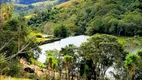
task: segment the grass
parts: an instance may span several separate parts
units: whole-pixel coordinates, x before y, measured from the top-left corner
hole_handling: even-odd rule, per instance
[[[32,79],[23,78],[19,78],[11,77],[11,79],[9,80],[30,80]],[[8,80],[8,77],[6,76],[2,76],[1,75],[0,80]]]

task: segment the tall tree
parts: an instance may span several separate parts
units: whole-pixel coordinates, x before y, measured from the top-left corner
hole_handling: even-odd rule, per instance
[[[122,64],[120,63],[124,64],[120,61],[124,61],[122,60],[125,59],[126,54],[124,52],[122,47],[118,42],[116,37],[103,34],[102,35],[100,34],[95,34],[95,35],[91,37],[88,41],[88,42],[83,43],[80,48],[81,50],[80,55],[82,55],[85,60],[92,60],[94,65],[95,65],[95,70],[97,74],[94,76],[96,76],[96,80],[104,80],[105,78],[106,72],[109,68],[110,67],[117,64]]]

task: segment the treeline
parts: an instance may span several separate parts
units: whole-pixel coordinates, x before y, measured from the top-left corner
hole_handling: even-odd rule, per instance
[[[37,16],[36,19],[39,17],[41,21],[47,20],[47,24],[44,26],[43,31],[44,32],[49,31],[44,29],[49,28],[47,29],[52,28],[52,30],[57,27],[55,26],[58,24],[60,24],[65,26],[67,30],[69,35],[76,35],[85,34],[92,35],[96,33],[103,33],[116,35],[121,36],[141,36],[142,34],[142,1],[140,0],[104,0],[83,0],[80,2],[72,2],[72,5],[68,7],[64,7],[64,6],[57,9],[56,8],[50,9],[50,13],[49,11],[45,11],[40,14],[45,14],[41,16]],[[35,23],[34,21],[34,24],[41,24],[37,22]],[[51,14],[50,14],[51,12],[56,12]],[[53,17],[55,18],[50,18]],[[34,20],[29,20],[32,21]],[[48,27],[47,25],[48,23]],[[51,31],[53,32],[55,31]],[[51,17],[48,17],[49,16]],[[46,18],[47,17],[49,18]]]

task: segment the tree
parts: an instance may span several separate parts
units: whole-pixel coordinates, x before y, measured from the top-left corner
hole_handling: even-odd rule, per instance
[[[102,18],[99,16],[95,16],[97,17],[93,17],[95,18],[91,20],[91,24],[88,25],[86,33],[90,35],[92,35],[99,32],[102,32],[103,26]]]
[[[14,8],[13,4],[2,4],[4,3],[0,4],[0,12],[1,10],[0,15],[0,30],[3,30],[3,23],[8,20],[8,19],[12,17],[12,15]]]
[[[135,67],[135,71],[133,71],[132,80],[137,80],[142,79],[142,49],[141,49],[137,52],[136,56],[137,54],[140,58],[140,61],[139,59],[138,57],[138,62]]]
[[[120,61],[123,61],[124,60],[126,55],[123,50],[122,46],[117,42],[117,38],[116,37],[104,34],[100,35],[102,34],[95,34],[95,35],[91,37],[88,41],[88,42],[83,43],[80,48],[81,50],[80,55],[82,55],[82,57],[86,60],[92,60],[92,62],[95,66],[96,75],[94,76],[96,76],[96,80],[100,79],[103,80],[105,79],[105,75],[107,70],[109,70],[107,69],[115,64],[122,64],[120,63],[124,64]]]
[[[54,80],[55,80],[56,76],[56,74],[55,74],[58,62],[55,58],[53,61],[52,67],[53,77],[52,75],[53,79]]]
[[[78,65],[80,62],[80,57],[78,53],[78,49],[75,45],[71,44],[69,45],[68,45],[63,48],[62,48],[60,52],[61,56],[65,57],[67,55],[72,56],[72,62],[69,70],[71,77],[72,75],[72,80],[75,74],[76,71],[77,72],[78,71],[75,69],[79,68],[79,65]],[[76,75],[78,74],[76,72]]]
[[[67,69],[66,74],[66,79],[69,80],[70,80],[70,71],[72,59],[74,57],[67,55],[65,57],[64,55],[64,60],[66,64],[66,71]]]
[[[142,60],[142,49],[140,49],[139,51],[138,49],[137,55],[141,57]]]
[[[134,74],[138,64],[139,64],[140,58],[138,55],[134,54],[131,54],[127,55],[125,62],[125,64],[129,72],[129,80],[133,80],[132,77]]]
[[[57,26],[54,30],[54,35],[55,37],[64,38],[68,36],[68,32],[65,26],[61,25]]]
[[[18,76],[19,78],[18,74],[20,74],[21,68],[22,67],[17,59],[22,56],[19,56],[22,55],[23,57],[23,54],[27,55],[29,57],[25,57],[29,59],[30,56],[30,58],[33,57],[31,58],[35,57],[32,55],[30,55],[34,53],[30,51],[37,49],[36,45],[36,43],[34,43],[34,40],[28,37],[29,33],[29,32],[28,28],[29,29],[26,24],[26,22],[22,16],[21,17],[17,16],[16,17],[12,16],[13,9],[13,5],[9,4],[4,4],[0,5],[0,15],[3,19],[2,20],[3,21],[2,25],[0,25],[1,30],[0,33],[1,38],[0,39],[0,55],[4,56],[4,58],[0,59],[0,65],[5,66],[6,69],[3,70],[2,73],[8,75],[8,74],[12,76]],[[1,23],[1,18],[0,17],[0,21]],[[33,44],[31,44],[32,42]],[[36,48],[34,48],[35,46]]]
[[[28,42],[30,38],[28,37],[29,33],[29,29],[28,31],[29,28],[26,26],[25,21],[24,19],[19,17],[14,17],[16,18],[11,18],[5,22],[4,26],[3,31],[0,32],[1,37],[0,41],[4,41],[5,44],[9,39],[11,39],[13,40],[9,43],[12,43],[8,45],[1,51],[3,52],[7,52],[7,56],[11,54],[15,53],[21,49],[24,44]],[[36,44],[33,42],[35,40],[30,39],[32,40],[30,41],[34,43],[35,44],[30,46],[33,47],[34,45],[34,48]],[[0,43],[0,46],[4,45],[2,44],[4,43]]]
[[[0,53],[0,61],[4,60],[1,64],[0,62],[0,78],[1,80],[1,75],[6,75],[7,74],[9,70],[8,63],[9,62],[5,61],[5,57],[6,58],[3,54]],[[7,73],[6,74],[6,72],[7,72]]]

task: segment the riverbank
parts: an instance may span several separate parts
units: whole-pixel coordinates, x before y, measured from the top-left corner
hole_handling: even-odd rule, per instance
[[[56,41],[60,41],[62,39],[60,38],[50,38],[52,39],[44,40],[39,42],[39,45],[42,45],[55,42]]]

